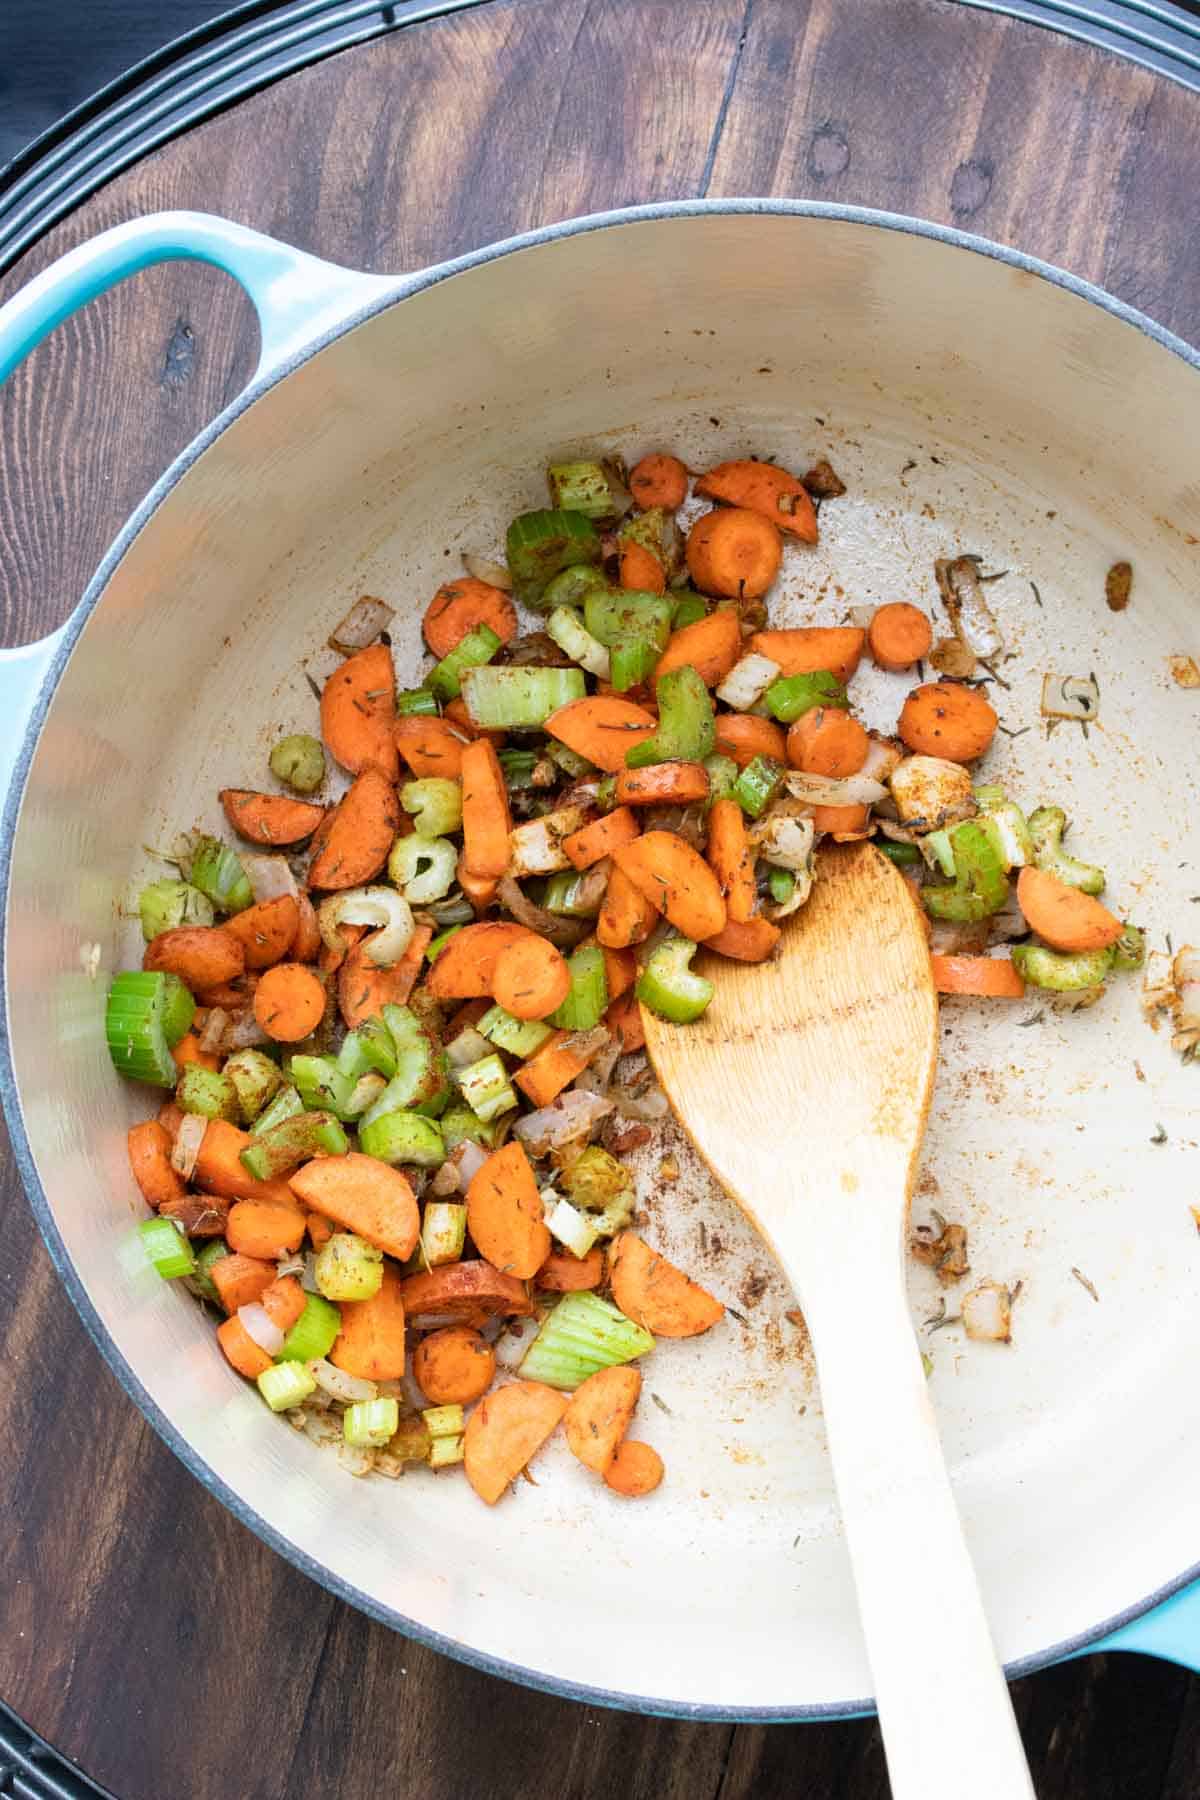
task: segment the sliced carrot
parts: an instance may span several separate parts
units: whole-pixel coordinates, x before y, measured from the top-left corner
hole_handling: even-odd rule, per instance
[[[1029,866],[1021,869],[1017,884],[1018,903],[1030,927],[1052,948],[1063,952],[1084,953],[1102,950],[1116,942],[1123,932],[1122,923],[1095,898],[1067,884],[1050,872]]]
[[[771,720],[747,713],[718,713],[715,724],[715,748],[718,753],[730,757],[740,769],[746,767],[759,754],[784,762],[786,755],[786,739],[780,726]]]
[[[297,931],[291,947],[292,960],[305,963],[315,961],[320,954],[322,943],[315,909],[307,894],[301,894],[298,899],[298,922]]]
[[[433,963],[426,986],[437,999],[467,999],[492,994],[496,965],[502,953],[519,942],[536,936],[528,927],[507,921],[485,921],[463,927],[450,938]]]
[[[810,544],[818,541],[817,515],[810,496],[800,479],[776,465],[747,459],[726,462],[700,476],[695,485],[696,493],[732,506],[761,513],[781,531]]]
[[[604,1280],[605,1262],[602,1249],[597,1244],[581,1259],[566,1251],[553,1250],[539,1270],[536,1279],[536,1286],[542,1291],[561,1292],[586,1291],[600,1286]]]
[[[245,961],[241,945],[218,927],[179,927],[158,933],[146,947],[143,958],[143,969],[173,973],[193,992],[215,988],[239,978],[244,973]]]
[[[934,639],[929,617],[918,608],[906,602],[893,602],[876,609],[868,628],[868,645],[872,658],[880,668],[891,671],[900,671],[911,667],[929,654]]]
[[[297,1278],[290,1275],[279,1278],[263,1291],[260,1301],[272,1322],[280,1330],[286,1332],[297,1322],[305,1310],[307,1302],[305,1292]]]
[[[555,1430],[569,1404],[566,1396],[540,1383],[521,1381],[503,1387],[484,1398],[468,1418],[464,1439],[464,1460],[467,1477],[476,1493],[489,1504],[494,1504]]]
[[[254,1380],[272,1365],[273,1358],[257,1344],[238,1317],[230,1316],[217,1327],[216,1336],[223,1353],[233,1368],[248,1380]]]
[[[503,772],[494,746],[486,740],[476,740],[465,748],[462,760],[463,862],[472,874],[486,878],[497,878],[505,874],[510,860],[511,818]]]
[[[298,1206],[260,1200],[237,1200],[231,1208],[227,1220],[226,1237],[230,1250],[261,1259],[274,1259],[297,1250],[304,1239],[306,1222],[304,1213]]]
[[[367,883],[383,868],[400,826],[401,814],[395,790],[386,776],[373,766],[359,774],[331,817],[328,833],[309,867],[308,882],[311,889],[342,890]]]
[[[636,960],[629,949],[605,946],[603,951],[607,991],[611,1003],[634,986],[637,978],[637,967]]]
[[[412,1254],[419,1236],[420,1222],[416,1198],[404,1174],[371,1157],[353,1151],[343,1156],[321,1157],[307,1163],[288,1178],[292,1191],[306,1206],[354,1232],[402,1262]]]
[[[631,1054],[645,1046],[645,1033],[640,1004],[635,993],[631,990],[611,1002],[604,1015],[604,1024],[620,1039],[622,1054]]]
[[[599,943],[607,949],[621,949],[643,942],[653,928],[658,913],[635,884],[614,863],[597,921],[596,935]]]
[[[558,1031],[512,1075],[514,1082],[537,1108],[546,1106],[586,1068],[588,1060],[576,1051],[562,1048],[572,1034],[566,1031]]]
[[[722,931],[705,940],[706,947],[734,960],[759,963],[770,956],[781,936],[780,929],[763,916],[756,916],[744,922],[729,921]]]
[[[201,1239],[223,1236],[231,1202],[226,1198],[214,1195],[189,1193],[177,1199],[164,1201],[159,1210],[161,1215],[174,1219],[186,1236]]]
[[[310,1035],[321,1021],[326,1006],[326,989],[319,976],[305,965],[296,963],[279,963],[264,973],[255,991],[254,1014],[256,1022],[276,1042],[295,1043]]]
[[[473,874],[465,865],[463,857],[459,856],[456,873],[459,885],[465,897],[469,901],[477,915],[487,911],[494,900],[498,886],[498,877],[481,877]]]
[[[191,1063],[214,1072],[220,1068],[220,1059],[215,1055],[201,1051],[198,1037],[193,1033],[189,1032],[173,1046],[171,1054],[177,1068],[181,1070]]]
[[[600,1369],[585,1379],[572,1396],[563,1420],[568,1446],[577,1459],[594,1473],[603,1475],[630,1426],[642,1385],[641,1371],[627,1365]]]
[[[703,593],[739,599],[759,598],[766,593],[778,574],[782,558],[782,545],[777,527],[759,512],[741,508],[717,508],[700,518],[692,527],[686,543],[687,565],[695,586]]]
[[[779,665],[783,676],[827,670],[844,683],[850,680],[862,657],[866,634],[864,630],[856,627],[801,627],[788,629],[758,631],[749,640],[749,648]]]
[[[392,783],[398,779],[397,747],[393,733],[396,721],[395,677],[390,646],[378,642],[348,658],[325,682],[320,703],[321,736],[334,759],[352,775],[373,767]]]
[[[296,900],[289,895],[282,896],[253,905],[227,920],[222,929],[237,940],[242,948],[247,970],[262,970],[281,960],[292,948],[299,926],[299,908]]]
[[[334,1233],[333,1223],[322,1215],[314,1212],[308,1212],[306,1223],[310,1243],[314,1251],[322,1249]]]
[[[870,740],[863,726],[848,713],[839,708],[818,706],[801,715],[790,727],[787,736],[787,759],[793,767],[808,773],[841,778],[857,773],[864,766],[870,747]]]
[[[540,1020],[552,1014],[566,1000],[571,988],[571,973],[566,961],[559,950],[547,940],[531,933],[506,948],[496,961],[493,973],[492,992],[495,1001],[515,1018],[523,1020]]]
[[[840,806],[814,806],[811,815],[815,832],[828,833],[837,841],[849,841],[864,835],[868,822],[868,808],[860,805]]]
[[[1024,997],[1025,982],[1009,958],[967,955],[934,955],[931,961],[935,989],[940,993],[999,998],[1020,999]]]
[[[576,869],[583,870],[610,855],[620,845],[631,841],[640,833],[640,825],[635,815],[626,807],[618,806],[562,840],[562,850]]]
[[[243,1254],[234,1253],[211,1264],[209,1272],[223,1309],[232,1316],[240,1306],[259,1301],[263,1293],[277,1279],[274,1262],[252,1258]]]
[[[340,1303],[341,1329],[329,1354],[329,1360],[345,1373],[367,1380],[398,1380],[403,1376],[406,1364],[406,1317],[403,1299],[403,1282],[395,1267],[385,1261],[381,1285],[376,1294],[366,1300]]]
[[[506,644],[517,632],[517,616],[512,600],[506,592],[475,577],[465,576],[440,586],[424,615],[422,628],[426,643],[438,659],[448,656],[471,631],[482,625],[487,626]]]
[[[402,1283],[401,1292],[408,1319],[418,1321],[422,1316],[461,1315],[465,1317],[528,1316],[533,1309],[524,1285],[514,1277],[496,1270],[484,1259],[445,1265],[407,1278]]]
[[[625,751],[654,734],[657,729],[657,719],[643,707],[609,693],[571,702],[551,715],[546,722],[546,732],[606,773],[615,773],[625,769]]]
[[[423,971],[425,952],[433,936],[432,926],[420,925],[415,927],[413,936],[404,954],[397,963],[383,969],[369,960],[369,938],[348,951],[338,970],[338,1002],[342,1018],[348,1029],[353,1029],[370,1017],[379,1014],[384,1004],[405,1005]]]
[[[618,1447],[603,1476],[606,1486],[623,1497],[636,1498],[643,1497],[654,1491],[661,1483],[665,1472],[661,1457],[651,1446],[640,1440],[625,1439]]]
[[[723,681],[740,657],[742,650],[741,630],[736,610],[724,607],[673,632],[655,671],[656,679],[671,671],[687,666],[694,668],[707,687],[713,687]]]
[[[498,750],[506,744],[507,735],[504,730],[487,728],[477,725],[471,718],[464,699],[460,695],[446,703],[443,716],[446,722],[467,741],[486,739]]]
[[[280,1180],[259,1181],[250,1177],[240,1159],[241,1152],[255,1142],[251,1135],[226,1121],[215,1118],[209,1122],[200,1146],[193,1177],[196,1187],[227,1198],[260,1199],[291,1204],[292,1195],[287,1183]]]
[[[144,1199],[156,1210],[166,1202],[179,1200],[185,1193],[185,1183],[171,1165],[172,1137],[159,1121],[151,1120],[131,1127],[127,1134],[127,1147],[131,1170]]]
[[[941,681],[917,687],[908,694],[900,714],[897,731],[904,744],[913,752],[964,763],[971,762],[983,754],[991,743],[998,724],[997,714],[980,690],[956,682]]]
[[[644,896],[682,934],[699,942],[715,935],[726,925],[726,907],[715,875],[700,855],[677,834],[655,829],[616,851],[613,860]]]
[[[659,762],[642,769],[623,769],[615,777],[615,799],[618,805],[635,806],[665,804],[687,805],[706,799],[709,791],[708,775],[701,762]]]
[[[748,836],[742,808],[734,799],[719,799],[710,809],[706,855],[726,902],[728,919],[743,924],[753,916],[756,902],[755,855]]]
[[[393,729],[398,751],[416,778],[438,777],[457,780],[461,774],[462,755],[465,745],[463,734],[440,718],[406,716],[398,719]]]
[[[666,574],[661,562],[643,545],[631,539],[621,539],[619,551],[619,585],[626,590],[663,594],[666,587]]]
[[[245,790],[220,790],[219,798],[232,828],[244,839],[260,845],[285,846],[301,842],[310,837],[321,826],[327,810],[319,804],[300,801],[290,797]]]
[[[644,511],[658,506],[668,511],[675,511],[687,497],[688,475],[686,467],[677,457],[664,453],[648,453],[634,466],[629,476],[629,487],[637,506]]]
[[[657,1336],[687,1338],[702,1333],[723,1318],[724,1305],[630,1231],[624,1231],[613,1241],[609,1262],[610,1281],[616,1305],[629,1317]]]
[[[514,1139],[488,1157],[467,1188],[467,1227],[474,1245],[493,1267],[522,1281],[533,1277],[550,1251],[550,1236],[543,1219],[543,1209],[536,1177],[523,1146]]]
[[[477,1330],[462,1326],[452,1326],[435,1331],[421,1341],[414,1352],[412,1374],[423,1394],[433,1406],[470,1404],[487,1391],[495,1375],[496,1359],[492,1347]]]
[[[322,944],[318,960],[318,969],[322,975],[331,975],[339,972],[348,954],[367,934],[367,927],[342,924],[338,928],[338,935],[342,940],[345,948],[338,948]]]

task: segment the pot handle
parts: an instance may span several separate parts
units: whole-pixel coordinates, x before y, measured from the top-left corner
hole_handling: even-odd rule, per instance
[[[256,308],[262,345],[252,385],[280,369],[296,352],[400,285],[395,278],[364,274],[325,261],[237,223],[199,212],[173,211],[130,219],[79,245],[42,271],[0,308],[0,383],[61,321],[123,279],[160,262],[177,259],[204,261],[224,270],[243,286]],[[40,642],[17,649],[0,650],[0,799],[9,784],[37,697],[68,629],[66,625]]]
[[[1131,1651],[1153,1656],[1200,1672],[1200,1581],[1185,1588],[1149,1612],[1119,1628],[1098,1643],[1089,1646],[1078,1654],[1114,1651]]]

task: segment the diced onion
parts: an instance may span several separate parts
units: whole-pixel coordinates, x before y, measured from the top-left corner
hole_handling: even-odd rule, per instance
[[[869,734],[869,745],[866,758],[858,774],[886,784],[891,773],[905,755],[903,748],[892,741],[875,734]]]
[[[962,764],[931,756],[913,755],[902,759],[891,773],[889,786],[901,823],[915,831],[926,832],[940,829],[973,816],[977,809],[973,794],[971,773]]]
[[[237,1316],[248,1336],[269,1356],[276,1357],[283,1347],[285,1333],[274,1323],[260,1302],[252,1302],[237,1308]]]
[[[404,897],[393,888],[382,886],[370,886],[349,890],[327,897],[318,910],[318,924],[323,943],[332,950],[346,950],[339,928],[341,924],[359,925],[378,928],[364,945],[364,955],[376,967],[389,968],[399,961],[410,944],[415,928],[411,909]]]
[[[586,1257],[596,1240],[597,1234],[593,1222],[567,1199],[558,1195],[551,1187],[542,1191],[543,1204],[551,1197],[544,1217],[549,1234],[573,1254],[582,1259]]]
[[[954,633],[979,658],[995,657],[1004,650],[1004,640],[984,596],[977,563],[968,555],[949,560],[935,560],[935,575]]]
[[[353,652],[364,649],[376,640],[383,631],[387,629],[394,614],[394,609],[381,600],[365,595],[358,600],[331,633],[327,641],[330,647],[336,650]]]
[[[578,1088],[568,1088],[551,1105],[517,1119],[512,1132],[536,1158],[589,1135],[594,1126],[615,1111],[614,1098],[603,1098]]]
[[[510,834],[510,860],[508,873],[515,878],[555,873],[570,868],[571,864],[562,847],[563,840],[580,829],[586,820],[581,807],[567,806],[518,826]]]
[[[184,1114],[175,1137],[170,1160],[172,1167],[184,1181],[189,1181],[193,1175],[203,1139],[209,1123],[208,1119],[199,1114]]]
[[[958,637],[938,638],[931,648],[928,660],[936,672],[958,679],[968,679],[975,675],[978,660],[971,647]]]
[[[469,574],[475,578],[506,592],[510,592],[513,586],[511,574],[506,566],[495,561],[472,553],[464,553],[462,561]]]
[[[654,1123],[666,1117],[669,1111],[669,1101],[661,1088],[651,1085],[643,1093],[635,1095],[619,1087],[611,1090],[611,1098],[619,1115],[624,1118],[640,1122]]]
[[[304,1253],[286,1253],[277,1258],[276,1279],[282,1279],[288,1276],[302,1277],[306,1266],[306,1259]]]
[[[716,689],[717,697],[733,709],[744,711],[756,705],[766,690],[781,675],[780,665],[758,653],[751,652],[743,655]]]
[[[809,805],[842,807],[847,806],[869,806],[884,798],[888,791],[880,782],[861,774],[839,779],[820,776],[793,770],[785,776],[785,785],[789,794]]]
[[[300,891],[297,879],[285,856],[277,854],[240,853],[239,859],[249,881],[255,902],[260,903],[286,896],[298,899]]]
[[[961,1303],[961,1317],[967,1337],[980,1341],[1011,1342],[1011,1297],[1008,1288],[992,1280],[987,1280],[963,1296]]]
[[[315,1252],[310,1251],[305,1254],[303,1270],[300,1275],[301,1285],[305,1292],[312,1293],[319,1293],[320,1289],[316,1278],[316,1269],[317,1257]]]
[[[373,1471],[375,1464],[375,1452],[370,1449],[361,1449],[347,1443],[343,1440],[337,1446],[337,1458],[341,1467],[355,1477],[364,1477]]]
[[[228,1012],[218,1007],[214,1007],[209,1010],[203,1027],[198,1037],[198,1047],[203,1054],[214,1054],[220,1049],[226,1028],[229,1024],[230,1016]]]
[[[1090,676],[1062,676],[1052,673],[1044,675],[1041,699],[1041,712],[1045,717],[1090,722],[1099,718],[1100,696],[1098,685]]]
[[[374,1382],[347,1374],[324,1359],[313,1359],[305,1365],[320,1388],[334,1399],[349,1404],[377,1398],[377,1390]]]
[[[255,1017],[252,1010],[247,1009],[229,1016],[218,1047],[223,1053],[256,1046],[271,1041]]]
[[[490,1055],[493,1050],[492,1044],[472,1027],[466,1027],[446,1047],[447,1059],[453,1071],[466,1068]]]
[[[459,1145],[455,1154],[458,1159],[458,1164],[465,1188],[475,1177],[488,1159],[488,1153],[472,1139],[466,1139]]]

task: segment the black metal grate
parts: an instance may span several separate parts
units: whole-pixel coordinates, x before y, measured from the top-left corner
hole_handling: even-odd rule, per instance
[[[29,1731],[5,1705],[0,1701],[0,1795],[6,1800],[114,1800],[111,1795],[65,1761],[55,1751]]]

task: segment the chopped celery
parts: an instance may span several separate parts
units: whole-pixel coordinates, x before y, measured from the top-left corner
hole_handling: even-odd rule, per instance
[[[653,1350],[655,1341],[652,1334],[625,1316],[620,1310],[590,1291],[567,1293],[547,1315],[520,1364],[521,1379],[539,1381],[561,1390],[575,1389],[600,1369],[627,1363]]]
[[[603,895],[592,876],[594,871],[590,868],[582,871],[563,870],[547,878],[541,902],[543,909],[560,916],[579,918],[593,918],[597,916],[603,903]]]
[[[622,693],[649,681],[655,670],[661,652],[652,640],[635,637],[614,646],[610,654],[610,673],[611,685],[615,692]]]
[[[577,612],[567,606],[556,606],[547,619],[546,630],[551,639],[571,660],[599,678],[608,680],[610,673],[610,661],[609,650],[590,634]]]
[[[435,1121],[411,1112],[394,1111],[371,1118],[369,1123],[360,1124],[358,1135],[360,1151],[392,1166],[404,1164],[433,1168],[440,1166],[445,1157],[444,1141]]]
[[[487,1124],[482,1121],[466,1106],[456,1105],[449,1108],[441,1116],[439,1123],[448,1156],[463,1141],[473,1142],[486,1149],[492,1149],[493,1135]]]
[[[276,1364],[261,1372],[256,1379],[260,1393],[273,1412],[282,1412],[298,1406],[316,1390],[316,1381],[305,1365],[298,1362],[290,1361]]]
[[[485,729],[526,730],[540,728],[555,711],[586,694],[585,676],[580,669],[506,665],[499,667],[485,667],[468,671],[463,682],[463,693],[468,713],[473,723]]]
[[[744,812],[753,818],[758,819],[780,792],[786,771],[783,764],[774,757],[758,754],[741,771],[733,786],[731,797],[737,800]]]
[[[224,1075],[192,1061],[184,1066],[176,1091],[176,1100],[183,1112],[195,1114],[210,1119],[222,1119],[233,1123],[241,1116],[238,1094],[233,1082]]]
[[[148,942],[164,931],[185,926],[212,926],[215,916],[213,907],[207,896],[198,889],[181,880],[162,879],[151,883],[140,891],[138,906],[144,940]]]
[[[383,1010],[383,1020],[390,1032],[395,1051],[395,1072],[380,1096],[363,1115],[362,1124],[368,1125],[388,1114],[404,1110],[414,1110],[426,1114],[441,1111],[449,1094],[446,1053],[409,1007],[388,1005]]]
[[[768,890],[773,903],[777,905],[785,905],[791,900],[795,887],[796,876],[792,870],[775,866],[769,866],[767,873]]]
[[[625,760],[628,768],[640,768],[666,761],[702,761],[714,751],[715,723],[712,699],[704,682],[693,666],[685,666],[666,673],[655,683],[660,725],[653,735],[627,750]]]
[[[538,610],[549,613],[560,607],[574,608],[579,606],[588,592],[595,587],[605,588],[609,585],[601,568],[594,564],[577,563],[562,570],[547,584],[542,594]]]
[[[481,1035],[498,1048],[517,1057],[525,1058],[534,1054],[552,1034],[551,1027],[539,1021],[518,1020],[499,1005],[493,1005],[479,1021],[478,1028]]]
[[[146,1258],[163,1279],[173,1279],[193,1274],[196,1260],[192,1246],[171,1218],[157,1217],[143,1221],[138,1227],[138,1233]]]
[[[251,1135],[260,1135],[289,1118],[297,1115],[304,1110],[304,1105],[296,1088],[289,1084],[281,1088],[250,1128]]]
[[[593,589],[584,598],[584,623],[591,636],[613,651],[631,639],[645,640],[654,645],[660,654],[666,646],[671,628],[672,601],[666,596],[640,590]]]
[[[354,1082],[340,1071],[332,1058],[303,1055],[295,1055],[290,1058],[287,1071],[300,1096],[305,1108],[331,1112],[340,1118],[346,1114]]]
[[[415,689],[403,690],[397,694],[396,707],[399,716],[421,716],[438,717],[440,712],[437,698],[428,687],[420,687]]]
[[[480,624],[467,633],[453,649],[438,662],[426,678],[427,684],[439,700],[446,702],[459,697],[463,677],[468,669],[488,664],[500,648],[502,641],[496,632],[485,624]]]
[[[307,1111],[289,1118],[256,1136],[255,1141],[240,1152],[241,1165],[257,1180],[272,1180],[291,1172],[303,1162],[319,1155],[345,1155],[350,1147],[345,1133],[333,1112]]]
[[[626,518],[620,526],[618,535],[621,540],[636,543],[655,557],[667,575],[671,574],[678,557],[678,534],[673,513],[659,506],[654,506]]]
[[[1012,962],[1024,979],[1035,986],[1055,992],[1076,992],[1102,986],[1113,964],[1113,951],[1111,947],[1100,951],[1077,953],[1059,953],[1037,944],[1015,944],[1011,952]]]
[[[986,827],[1000,851],[1008,869],[1023,867],[1034,860],[1035,850],[1032,836],[1026,816],[1020,807],[1006,798],[1002,789],[991,785],[975,789],[973,797],[986,823]]]
[[[310,794],[317,790],[324,780],[326,771],[324,751],[319,740],[308,734],[291,734],[278,741],[270,753],[269,764],[272,774],[283,784],[302,794]]]
[[[345,1442],[355,1448],[381,1448],[388,1444],[399,1425],[399,1403],[393,1396],[354,1403],[347,1408],[343,1416],[343,1429]]]
[[[1124,971],[1133,971],[1143,966],[1146,958],[1146,946],[1144,934],[1141,929],[1126,920],[1124,924],[1121,936],[1112,947],[1112,967]]]
[[[305,1310],[293,1326],[286,1332],[283,1345],[276,1360],[280,1362],[292,1361],[306,1363],[325,1357],[341,1331],[341,1315],[338,1308],[319,1294],[309,1292],[306,1296]]]
[[[781,723],[789,724],[817,706],[843,710],[849,705],[846,688],[831,671],[815,671],[776,679],[765,691],[764,699],[771,714]]]
[[[546,1214],[545,1223],[550,1235],[573,1254],[580,1258],[586,1257],[596,1240],[597,1234],[594,1223],[586,1214],[580,1211],[568,1200],[560,1197]]]
[[[493,1053],[459,1070],[458,1081],[463,1097],[477,1117],[486,1123],[517,1106],[518,1100],[499,1055]]]
[[[591,1211],[601,1211],[618,1195],[632,1186],[630,1171],[615,1157],[599,1145],[587,1145],[556,1177],[557,1185],[562,1188],[573,1202]]]
[[[637,980],[636,993],[639,1000],[658,1016],[678,1024],[689,1023],[700,1017],[713,999],[714,987],[710,980],[693,972],[689,966],[697,948],[696,942],[682,937],[671,937],[660,943],[648,959]]]
[[[203,1298],[215,1304],[220,1304],[220,1298],[210,1273],[212,1265],[230,1253],[224,1239],[214,1238],[206,1242],[196,1254],[195,1264],[191,1277],[191,1285]]]
[[[335,1060],[337,1069],[352,1082],[357,1082],[366,1072],[374,1070],[374,1060],[367,1053],[361,1029],[353,1029],[346,1034]]]
[[[608,992],[603,949],[593,944],[578,947],[568,959],[572,986],[566,998],[550,1018],[551,1025],[570,1031],[588,1030],[597,1025],[608,1005]]]
[[[465,1460],[465,1438],[460,1435],[439,1437],[431,1442],[428,1455],[428,1464],[431,1471],[461,1463]]]
[[[1094,896],[1099,895],[1105,888],[1105,872],[1101,867],[1080,861],[1063,850],[1061,841],[1067,826],[1067,816],[1061,807],[1038,807],[1029,817],[1028,825],[1032,843],[1033,859],[1037,867],[1053,874],[1067,885]]]
[[[160,971],[129,971],[114,977],[106,1001],[105,1032],[111,1059],[117,1071],[128,1078],[173,1089],[178,1073],[170,1050],[187,1032],[195,1012],[194,1000],[177,976]]]
[[[939,869],[942,874],[952,879],[956,874],[954,853],[948,828],[943,827],[924,835],[922,848],[933,859],[931,865]]]
[[[733,797],[739,771],[736,762],[730,757],[720,754],[707,756],[704,760],[704,767],[709,779],[709,806],[718,799]]]
[[[551,739],[546,746],[546,756],[572,779],[579,779],[594,773],[594,766],[587,759],[564,744]]]
[[[192,854],[189,879],[222,913],[233,914],[244,910],[252,904],[253,892],[239,857],[219,840],[205,836],[198,840]]]
[[[876,846],[887,858],[899,866],[910,866],[920,864],[923,860],[920,850],[913,844],[882,839],[876,839]]]
[[[400,1462],[425,1462],[429,1461],[432,1444],[427,1428],[419,1413],[400,1420],[398,1428],[387,1446],[387,1454]]]
[[[673,595],[672,630],[678,631],[708,615],[708,604],[702,596],[691,590],[684,590]]]
[[[616,509],[609,479],[600,463],[588,460],[550,464],[547,469],[547,479],[552,506],[556,509],[578,512],[591,520],[611,519]]]
[[[601,558],[601,541],[590,520],[580,512],[565,510],[538,510],[519,515],[509,524],[506,543],[506,557],[517,600],[535,610],[541,610],[546,587],[557,574],[575,565],[597,565]]]
[[[280,1069],[274,1061],[260,1050],[247,1048],[235,1053],[226,1060],[222,1073],[232,1083],[237,1095],[238,1107],[242,1122],[248,1125],[259,1116],[281,1087],[283,1079]]]
[[[456,881],[458,852],[449,839],[442,837],[428,837],[418,832],[396,838],[388,858],[387,871],[389,878],[400,890],[408,902],[415,906],[426,906],[446,895]]]
[[[632,1222],[636,1198],[635,1189],[630,1185],[616,1195],[601,1212],[593,1215],[593,1222],[599,1237],[610,1238],[628,1227]]]
[[[431,1439],[436,1442],[440,1438],[452,1438],[461,1434],[465,1427],[465,1419],[462,1404],[448,1404],[422,1410],[421,1416]]]
[[[427,948],[425,954],[426,961],[432,964],[453,936],[464,927],[460,924],[454,924],[433,938]]]
[[[357,1040],[359,1054],[368,1066],[389,1080],[396,1073],[396,1052],[391,1033],[383,1019],[378,1014],[372,1015],[357,1027],[353,1035]]]
[[[416,834],[425,839],[440,839],[460,830],[462,823],[462,787],[460,781],[439,777],[427,777],[401,785],[400,799],[403,809],[412,816]]]
[[[612,810],[615,804],[615,777],[611,775],[605,775],[596,783],[595,804],[600,810],[606,812]]]
[[[986,821],[968,820],[949,829],[948,838],[953,859],[954,887],[925,886],[921,891],[922,900],[931,917],[952,922],[977,922],[1002,909],[1008,897],[1008,879],[1002,852],[995,837],[983,828]]]
[[[498,752],[498,756],[507,789],[511,792],[527,790],[535,786],[534,772],[541,760],[536,751],[505,749]]]
[[[425,1206],[421,1225],[420,1248],[424,1262],[429,1268],[460,1261],[465,1243],[467,1208],[460,1202],[428,1201]]]
[[[446,1045],[446,1053],[449,1066],[454,1075],[463,1068],[489,1054],[489,1041],[474,1027],[466,1026]]]
[[[353,1232],[336,1232],[331,1234],[315,1258],[314,1277],[318,1291],[327,1300],[335,1302],[353,1302],[371,1298],[380,1291],[383,1279],[383,1253]]]

